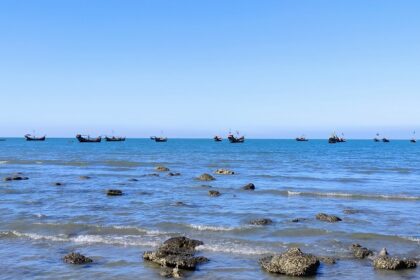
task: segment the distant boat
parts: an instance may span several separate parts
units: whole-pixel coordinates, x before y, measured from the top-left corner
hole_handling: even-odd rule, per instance
[[[390,141],[389,139],[385,138],[384,139],[383,137],[382,142],[387,143],[391,142]]]
[[[111,137],[105,136],[105,140],[108,142],[118,142],[125,141],[126,138],[124,137],[119,137],[113,136]]]
[[[214,141],[219,142],[223,141],[222,140],[222,137],[218,136],[214,136],[213,140],[214,138]]]
[[[24,136],[27,141],[45,141],[46,137],[45,135],[41,137],[37,137],[33,135],[29,134],[28,134],[24,135]]]
[[[372,140],[375,142],[380,142],[381,141],[379,137],[379,133],[377,133],[375,138]]]
[[[97,143],[101,142],[102,138],[101,136],[95,137],[97,138],[92,138],[89,136],[82,136],[81,134],[77,134],[76,137],[77,140],[81,143]]]
[[[413,134],[413,138],[409,141],[412,143],[416,143],[415,133],[416,133],[414,130]]]
[[[328,138],[328,143],[333,144],[337,143],[341,143],[346,142],[346,139],[343,137],[339,137],[335,134],[337,133],[333,133],[329,139]],[[344,134],[343,135],[344,137]]]
[[[168,138],[167,140],[167,137],[159,137],[154,136],[150,137],[150,139],[155,141],[156,142],[167,142]]]
[[[231,144],[232,143],[244,143],[245,141],[245,137],[243,136],[239,136],[239,132],[237,132],[237,136],[235,136],[231,133],[229,133],[228,137],[227,137]]]
[[[303,135],[300,137],[295,138],[296,141],[301,142],[305,142],[310,141]]]

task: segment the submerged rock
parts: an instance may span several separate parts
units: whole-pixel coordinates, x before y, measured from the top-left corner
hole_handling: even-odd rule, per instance
[[[16,181],[27,180],[30,178],[23,176],[19,175],[22,173],[18,173],[18,174],[11,176],[6,177],[5,176],[4,181]]]
[[[135,178],[131,178],[127,181],[136,182],[139,180]]]
[[[319,256],[317,257],[320,262],[325,264],[329,264],[329,265],[337,263],[335,262],[338,260],[332,257],[324,256]]]
[[[209,190],[208,194],[211,196],[216,197],[220,196],[222,194],[218,191],[214,190]]]
[[[175,201],[175,206],[187,206],[187,204],[185,204],[185,203],[181,201],[177,201],[176,203]]]
[[[335,222],[342,221],[341,218],[338,217],[333,215],[329,215],[324,213],[320,213],[316,215],[316,219],[323,221],[330,222]]]
[[[184,237],[175,237],[167,240],[155,251],[150,251],[144,252],[143,257],[146,260],[151,261],[160,265],[164,267],[174,267],[180,269],[195,270],[197,265],[210,261],[206,258],[201,256],[195,257],[195,248],[200,245],[203,245],[203,242],[196,240],[191,239]]]
[[[84,180],[91,179],[91,177],[89,176],[83,175],[79,177],[80,179]]]
[[[402,259],[394,257],[390,257],[388,254],[387,249],[383,248],[377,257],[373,260],[373,264],[374,268],[378,269],[389,270],[394,270],[407,269],[416,268],[417,264],[415,260],[413,259]]]
[[[216,179],[211,175],[206,173],[203,174],[198,177],[198,180],[203,181],[212,181]]]
[[[144,174],[140,176],[142,177],[159,177],[160,175],[156,173],[151,173],[149,174]]]
[[[236,173],[232,171],[227,169],[218,169],[213,173],[221,175],[233,175]]]
[[[302,252],[299,248],[292,248],[284,253],[278,255],[267,257],[260,259],[260,264],[262,268],[272,273],[284,274],[288,276],[308,276],[315,275],[320,264],[318,258],[310,254],[306,254]]]
[[[251,220],[249,223],[253,225],[269,225],[273,223],[274,222],[270,219],[266,218],[263,218],[259,219]]]
[[[171,172],[167,174],[169,175],[167,176],[179,176],[182,174],[177,172],[175,173]]]
[[[371,256],[373,255],[373,251],[370,250],[364,247],[363,247],[359,244],[352,244],[350,247],[350,249],[355,257],[359,259],[363,259],[369,256]]]
[[[360,210],[354,209],[344,209],[343,212],[345,214],[356,214],[361,212]]]
[[[163,268],[160,273],[161,276],[165,278],[182,278],[183,276],[183,275],[180,270],[176,267],[174,268]]]
[[[61,186],[64,184],[60,182],[56,182],[52,184],[55,186]]]
[[[111,189],[107,191],[107,195],[110,196],[119,196],[123,195],[123,192],[120,190],[115,189]]]
[[[170,171],[170,169],[164,166],[158,166],[154,169],[157,171],[161,172],[165,172]]]
[[[83,264],[92,263],[93,261],[93,260],[79,253],[76,253],[72,252],[64,257],[64,262],[71,264]]]
[[[308,220],[305,218],[295,218],[291,220],[291,222],[296,223]]]
[[[244,186],[243,187],[242,189],[247,190],[255,190],[255,185],[252,183],[250,183]]]

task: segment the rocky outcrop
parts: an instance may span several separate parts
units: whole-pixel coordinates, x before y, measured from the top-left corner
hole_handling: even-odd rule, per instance
[[[67,255],[63,258],[64,262],[71,264],[79,264],[77,265],[92,263],[93,261],[93,260],[79,253],[75,253],[73,252]]]
[[[373,261],[373,265],[375,269],[391,270],[395,270],[406,269],[415,268],[417,265],[415,260],[408,259],[402,258],[404,259],[389,256],[387,251],[384,247],[384,249],[382,249],[378,256]]]
[[[195,256],[195,248],[200,245],[203,245],[203,242],[196,240],[191,239],[184,237],[175,237],[167,240],[155,251],[148,251],[143,254],[143,258],[148,261],[151,261],[160,265],[164,267],[168,267],[182,269],[191,270],[195,270],[197,265],[210,261],[206,258],[201,256]]]
[[[321,220],[319,221],[334,222],[342,221],[341,218],[338,217],[333,215],[329,215],[324,213],[319,213],[316,215],[316,219]]]
[[[21,173],[16,173],[18,174],[15,174],[11,176],[6,177],[5,176],[4,181],[16,181],[27,180],[30,178],[21,175]]]
[[[371,256],[373,255],[373,251],[370,250],[364,247],[363,247],[359,244],[352,244],[350,247],[350,249],[355,257],[359,259],[363,259],[369,256]]]
[[[267,271],[272,273],[283,274],[289,276],[308,276],[315,275],[320,264],[318,258],[310,254],[306,254],[302,252],[299,248],[292,248],[282,254],[263,258],[260,261],[260,266]]]
[[[157,171],[161,172],[165,172],[170,171],[170,169],[164,166],[158,166],[154,169]]]
[[[211,175],[206,173],[205,173],[201,175],[197,178],[197,179],[201,181],[212,181],[216,179]]]
[[[255,190],[255,185],[252,183],[250,183],[242,187],[243,190]]]
[[[226,169],[218,169],[213,173],[220,175],[234,175],[235,173],[236,172]]]
[[[217,197],[221,195],[222,194],[218,191],[214,190],[209,190],[208,194],[213,197]]]
[[[270,219],[266,218],[263,218],[259,219],[251,220],[249,223],[252,225],[269,225],[273,223],[274,222]]]
[[[110,196],[119,196],[123,195],[123,192],[120,190],[115,189],[111,189],[107,191],[107,195]]]
[[[55,186],[61,186],[64,184],[60,182],[56,182],[52,184]]]
[[[175,172],[171,172],[167,174],[169,175],[167,176],[179,176],[182,174],[177,172],[173,173]]]

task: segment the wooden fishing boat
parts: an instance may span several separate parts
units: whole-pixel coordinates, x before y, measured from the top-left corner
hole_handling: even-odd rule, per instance
[[[126,138],[124,137],[119,137],[113,136],[111,137],[105,136],[105,140],[108,142],[120,142],[125,141]]]
[[[102,138],[101,136],[95,137],[97,138],[92,138],[89,136],[84,136],[80,134],[78,134],[77,133],[76,138],[80,143],[97,143],[101,142]]]
[[[33,135],[29,134],[28,134],[24,135],[24,136],[27,141],[45,141],[46,137],[45,135],[41,137],[37,137]]]
[[[168,138],[167,140],[167,137],[159,137],[154,136],[150,137],[150,139],[155,141],[156,142],[167,142]]]
[[[305,142],[310,141],[303,135],[300,137],[295,138],[296,141],[301,142]]]
[[[416,143],[416,139],[411,139],[410,142],[412,143]]]
[[[239,136],[239,132],[237,132],[237,136],[235,136],[231,133],[229,133],[228,137],[227,137],[231,144],[232,143],[244,143],[245,141],[245,137],[243,136]]]
[[[219,142],[223,141],[222,140],[222,137],[218,136],[214,136],[213,140],[214,138],[214,141]]]

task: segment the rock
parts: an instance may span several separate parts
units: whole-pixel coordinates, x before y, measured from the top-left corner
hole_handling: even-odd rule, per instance
[[[79,253],[76,253],[72,252],[64,257],[64,262],[71,264],[83,264],[92,263],[93,261],[93,260]]]
[[[263,258],[260,261],[262,268],[272,273],[284,274],[288,276],[308,276],[315,275],[320,264],[318,258],[310,254],[306,254],[302,252],[299,248],[292,248],[282,254]]]
[[[83,175],[83,176],[78,177],[83,180],[85,180],[92,179],[90,178],[92,177],[88,176]]]
[[[350,249],[355,257],[359,259],[363,259],[366,257],[374,255],[372,254],[374,253],[370,250],[364,247],[363,247],[359,244],[352,244],[350,247]]]
[[[379,254],[378,257],[373,260],[373,264],[374,268],[378,269],[389,270],[393,270],[408,269],[415,268],[417,265],[416,261],[412,259],[402,259],[388,256],[388,252],[384,247]]]
[[[354,209],[344,209],[343,212],[345,214],[356,214],[361,212],[360,210]]]
[[[5,176],[4,181],[15,181],[28,180],[29,178],[24,176],[18,175],[14,175],[12,176],[6,177]]]
[[[181,201],[177,201],[176,203],[175,201],[175,206],[187,206],[187,204],[185,204],[185,203]]]
[[[167,176],[179,176],[182,174],[180,173],[175,173],[171,172],[167,174],[169,175]]]
[[[131,178],[127,181],[136,182],[139,180],[135,178]]]
[[[235,173],[233,171],[225,169],[218,169],[213,173],[220,175],[234,175]]]
[[[273,223],[274,222],[270,219],[266,218],[263,218],[259,219],[251,220],[249,223],[253,225],[269,225]]]
[[[216,179],[211,175],[206,173],[203,174],[198,177],[198,180],[203,181],[212,181]]]
[[[158,166],[154,169],[157,171],[162,172],[166,172],[170,170],[170,169],[164,166]]]
[[[220,196],[222,194],[218,191],[214,190],[209,190],[208,194],[211,196],[216,197]]]
[[[115,189],[111,189],[107,191],[107,195],[110,196],[119,196],[123,195],[123,192],[120,190]]]
[[[56,182],[52,184],[55,186],[60,186],[64,185],[60,182]]]
[[[184,237],[175,237],[169,239],[162,244],[157,250],[153,252],[149,251],[144,253],[143,256],[144,259],[156,263],[165,267],[174,267],[180,269],[194,270],[198,264],[204,263],[210,261],[206,258],[201,256],[195,257],[195,248],[200,245],[203,245],[203,242],[196,240],[191,239]]]
[[[328,265],[334,264],[336,263],[336,259],[332,257],[323,256],[319,256],[318,259],[321,262],[325,264],[330,264]]]
[[[156,173],[149,173],[151,174],[146,174],[140,176],[142,177],[159,177],[160,175]]]
[[[292,219],[291,222],[296,223],[301,222],[307,220],[306,218],[294,218],[296,219]]]
[[[255,185],[252,183],[250,183],[244,186],[243,187],[244,190],[255,190]]]
[[[320,213],[316,215],[316,219],[323,221],[330,222],[334,222],[343,221],[338,217],[333,215],[329,215],[324,213]]]

